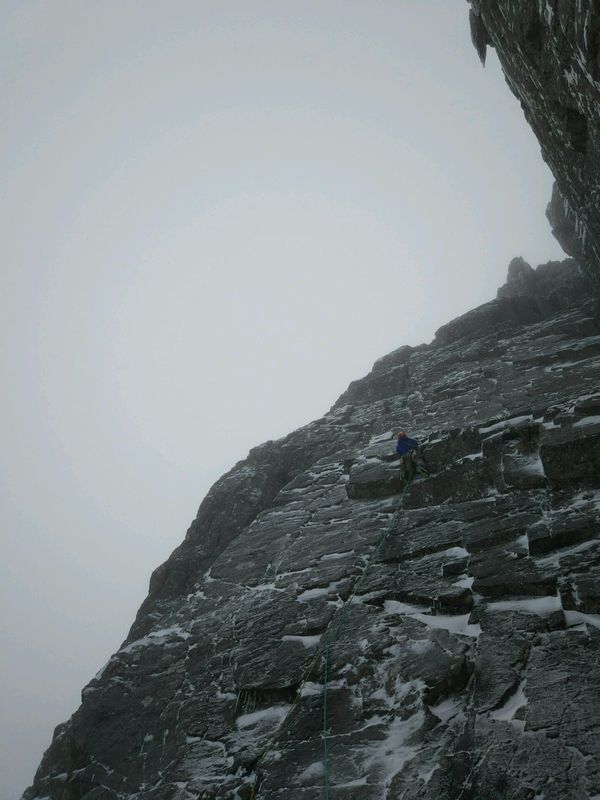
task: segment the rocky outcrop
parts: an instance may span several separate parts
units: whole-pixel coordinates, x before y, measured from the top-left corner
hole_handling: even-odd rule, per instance
[[[58,800],[179,800],[204,799],[316,800],[326,795],[337,800],[589,799],[600,795],[600,706],[596,681],[600,652],[600,308],[575,261],[553,262],[534,269],[516,259],[496,299],[441,328],[431,344],[397,350],[377,362],[369,375],[353,383],[325,416],[281,440],[254,449],[210,490],[181,547],[153,575],[150,590],[127,640],[83,691],[81,708],[59,727],[25,798]],[[422,441],[432,474],[407,486],[400,479],[392,432],[403,427]]]
[[[600,3],[596,0],[471,0],[470,19],[473,42],[483,62],[489,45],[495,48],[510,88],[520,101],[527,120],[540,142],[543,157],[549,165],[557,181],[547,213],[555,234],[565,251],[576,258],[587,270],[596,287],[600,289]]]

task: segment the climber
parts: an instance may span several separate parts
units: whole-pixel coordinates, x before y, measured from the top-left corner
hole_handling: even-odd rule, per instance
[[[426,478],[429,474],[425,460],[419,449],[418,441],[408,437],[404,430],[396,433],[397,437],[396,452],[401,456],[400,469],[401,476],[403,480],[411,480],[418,473]]]

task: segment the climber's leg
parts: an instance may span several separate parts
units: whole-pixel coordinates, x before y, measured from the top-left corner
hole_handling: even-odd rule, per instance
[[[427,464],[423,455],[420,451],[415,451],[415,465],[417,474],[423,477],[429,477],[429,470]]]
[[[409,476],[407,460],[408,460],[408,455],[406,455],[401,457],[400,464],[400,478],[404,481],[408,480],[408,476]]]

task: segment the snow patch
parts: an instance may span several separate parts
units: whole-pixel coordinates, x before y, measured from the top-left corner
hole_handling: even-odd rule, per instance
[[[451,585],[458,587],[471,589],[474,582],[474,577],[465,575],[457,580]]]
[[[309,681],[306,681],[301,688],[299,695],[302,699],[303,697],[320,696],[323,692],[324,688],[322,684],[317,683]]]
[[[520,456],[516,465],[519,472],[529,475],[540,476],[544,477],[545,475],[543,465],[539,453],[535,452],[527,456]]]
[[[426,613],[422,613],[422,609],[396,601],[389,600],[384,602],[384,608],[387,613],[405,615],[423,623],[433,628],[444,629],[450,633],[478,637],[481,632],[481,628],[479,624],[469,624],[468,620],[470,616],[470,612],[463,615],[433,615]]]
[[[401,601],[387,600],[384,603],[384,609],[387,613],[411,615],[417,613],[423,612],[427,610],[427,608],[423,606],[415,606],[400,602]]]
[[[315,587],[317,588],[309,589],[304,591],[295,598],[299,602],[305,602],[322,597],[329,596],[329,591],[328,587]]]
[[[591,505],[596,510],[600,511],[600,491],[593,491],[585,490],[579,492],[574,495],[569,504],[569,508],[578,509],[583,508],[587,508]]]
[[[574,428],[585,427],[593,425],[600,425],[600,415],[595,416],[591,416],[580,419],[576,422],[572,424]]]
[[[306,649],[314,647],[318,644],[321,638],[321,635],[304,636],[300,635],[285,635],[281,637],[281,641],[289,641],[298,642],[302,644]]]
[[[565,610],[564,613],[568,628],[579,624],[588,624],[596,628],[600,629],[600,615],[591,614],[578,611]]]
[[[487,604],[487,609],[493,611],[512,611],[532,613],[542,616],[547,616],[558,611],[562,608],[560,597],[557,595],[522,599],[491,602]]]
[[[515,544],[522,547],[527,550],[528,553],[529,551],[529,540],[527,534],[522,535],[516,539]]]
[[[215,694],[215,698],[223,700],[229,700],[229,701],[237,699],[237,694],[233,692],[222,692],[219,688]]]
[[[463,547],[452,547],[443,552],[445,556],[451,557],[456,559],[469,557],[470,553]]]
[[[414,619],[422,622],[432,628],[445,629],[450,633],[464,635],[477,638],[481,632],[481,628],[479,624],[468,624],[470,613],[463,615],[436,615],[418,614],[412,615]]]
[[[248,591],[255,592],[279,591],[278,592],[284,591],[283,589],[276,587],[274,582],[269,583],[259,584],[253,586],[249,586],[245,587]]]
[[[284,720],[292,705],[279,705],[242,715],[236,719],[236,727],[241,730],[251,727],[261,723],[278,724]]]
[[[424,713],[420,711],[407,719],[395,718],[389,725],[386,732],[386,738],[376,744],[372,749],[370,754],[365,761],[364,766],[368,769],[374,768],[382,771],[381,780],[385,785],[389,785],[394,776],[400,772],[406,764],[416,756],[419,750],[417,746],[406,744],[422,726],[424,722]]]
[[[484,435],[501,431],[511,427],[518,427],[524,425],[532,420],[532,415],[527,415],[523,416],[519,416],[503,420],[490,426],[478,428],[479,434]]]
[[[394,432],[390,430],[381,434],[372,436],[370,440],[370,445],[381,443],[389,440],[394,438]]]
[[[151,632],[147,635],[139,639],[132,642],[128,645],[118,651],[119,654],[129,653],[141,648],[157,645],[162,645],[173,639],[180,640],[187,640],[191,634],[183,629],[180,625],[174,625],[170,627]]]
[[[419,640],[413,640],[409,641],[408,646],[409,650],[413,653],[418,654],[422,654],[431,650],[434,646],[433,642],[428,639],[423,639]]]
[[[327,596],[336,591],[338,587],[343,581],[336,581],[330,583],[326,586],[312,588],[304,591],[297,595],[296,600],[299,602],[305,602],[314,599]]]
[[[300,783],[310,782],[312,779],[324,777],[325,771],[323,761],[319,761],[311,764],[299,774],[298,779]]]
[[[111,656],[109,659],[103,666],[96,674],[94,677],[94,680],[100,680],[102,677],[107,668],[111,663],[113,660],[114,656]]]
[[[459,462],[479,460],[483,458],[483,453],[484,452],[480,451],[478,452],[466,455],[459,459]]]
[[[541,567],[546,567],[553,566],[560,567],[560,560],[568,556],[580,553],[597,546],[599,542],[598,538],[589,540],[570,547],[562,548],[557,551],[546,556],[534,559],[534,562]]]
[[[435,764],[433,768],[427,772],[419,772],[419,776],[425,785],[429,783],[435,772],[440,768],[440,763]]]
[[[452,698],[447,698],[435,706],[430,706],[430,710],[442,723],[446,723],[455,716],[461,710],[462,706],[459,700]]]
[[[528,701],[524,691],[526,681],[522,681],[519,685],[516,690],[506,701],[502,707],[492,712],[491,717],[496,720],[509,722],[513,722],[517,727],[524,727],[523,721],[518,720],[514,720],[514,716],[517,710],[527,705]]]
[[[334,560],[344,558],[353,555],[355,551],[353,550],[348,550],[346,551],[328,554],[323,555],[320,560],[321,561]]]

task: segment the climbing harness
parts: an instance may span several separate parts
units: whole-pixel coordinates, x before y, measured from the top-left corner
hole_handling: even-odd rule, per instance
[[[399,515],[402,510],[405,496],[414,476],[410,475],[405,482],[404,486],[389,523],[367,561],[351,592],[333,623],[324,636],[326,644],[318,650],[310,664],[300,685],[293,702],[280,727],[284,726],[302,696],[302,691],[319,660],[322,659],[323,690],[323,725],[321,735],[323,741],[324,791],[324,800],[330,800],[329,760],[328,743],[329,734],[328,723],[328,679],[330,650],[337,638],[339,629],[349,607],[353,602],[371,566],[375,561],[388,537],[396,525]],[[258,781],[258,771],[251,791],[250,800],[255,800]],[[257,758],[256,768],[268,751],[269,742]]]

